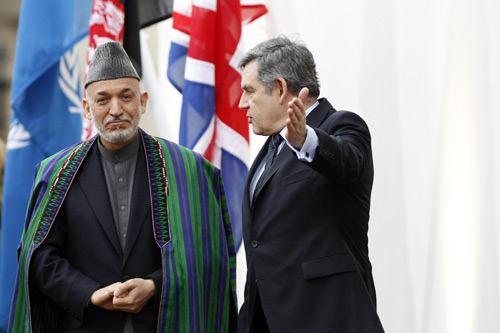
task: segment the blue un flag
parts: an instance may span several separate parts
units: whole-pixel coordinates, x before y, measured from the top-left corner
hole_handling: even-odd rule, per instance
[[[7,147],[7,157],[4,178],[4,194],[2,213],[1,253],[0,262],[0,332],[6,332],[12,294],[17,268],[17,257],[16,252],[22,233],[28,201],[34,175],[35,167],[40,161],[65,147],[78,142],[81,136],[81,97],[79,65],[75,44],[88,34],[88,27],[93,0],[24,0],[21,7],[13,75],[11,100],[12,112]]]

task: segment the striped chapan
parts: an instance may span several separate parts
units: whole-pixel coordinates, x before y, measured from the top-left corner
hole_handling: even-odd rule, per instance
[[[235,278],[236,274],[236,261],[233,234],[220,171],[201,156],[184,147],[163,139],[153,137],[140,130],[148,167],[153,229],[162,255],[163,282],[158,321],[158,332],[226,332],[230,330],[230,323],[234,323],[237,310]],[[44,240],[87,153],[95,141],[97,137],[64,150],[43,161],[38,165],[27,214],[27,224],[21,241],[19,265],[9,321],[9,332],[34,332],[42,324],[47,331],[51,331],[51,320],[55,317],[50,308],[43,304],[37,296],[30,293],[27,279],[30,259],[33,252]]]

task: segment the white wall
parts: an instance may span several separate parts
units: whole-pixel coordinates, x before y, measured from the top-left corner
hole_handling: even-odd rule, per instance
[[[281,33],[304,40],[315,56],[322,85],[322,95],[328,98],[337,109],[347,109],[358,113],[367,121],[372,133],[375,169],[370,228],[370,251],[378,297],[378,311],[387,332],[500,332],[498,273],[500,258],[496,243],[500,236],[496,225],[500,217],[499,198],[500,135],[494,130],[500,126],[500,20],[500,2],[494,0],[346,1],[333,0],[289,1],[269,0],[268,6],[270,13],[244,29],[247,48],[269,36]],[[164,80],[168,50],[169,20],[146,32],[158,40],[154,53],[161,86],[166,92],[169,134],[171,139],[177,140],[181,96]],[[241,302],[245,273],[244,255],[238,254],[238,292]],[[263,143],[263,138],[251,137],[252,158]],[[153,120],[145,118],[152,127]]]

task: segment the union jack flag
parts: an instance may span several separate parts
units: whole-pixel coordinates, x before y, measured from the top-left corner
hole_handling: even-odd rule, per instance
[[[244,185],[250,161],[249,128],[245,113],[238,109],[239,100],[241,95],[241,78],[237,64],[243,52],[241,40],[242,23],[248,23],[266,13],[267,9],[263,3],[247,1],[241,4],[239,0],[194,0],[191,5],[188,1],[175,0],[172,17],[174,29],[169,57],[168,78],[183,95],[179,143],[200,153],[215,165],[221,169],[231,217],[236,249],[240,246],[242,238],[241,223],[241,204]]]

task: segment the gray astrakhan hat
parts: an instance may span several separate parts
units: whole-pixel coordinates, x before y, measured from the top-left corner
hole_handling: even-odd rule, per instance
[[[114,41],[99,45],[96,49],[89,67],[84,87],[87,88],[88,85],[94,82],[121,78],[130,77],[140,80],[140,78],[130,60],[121,43]]]

